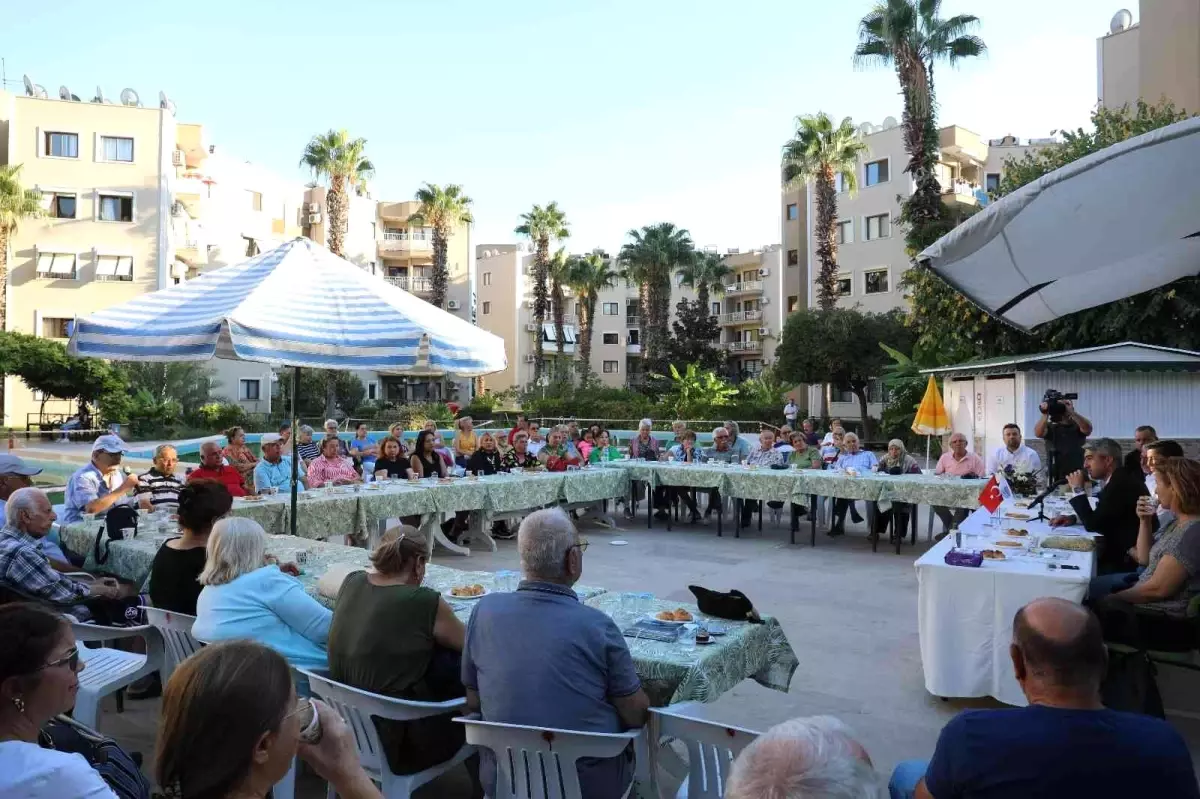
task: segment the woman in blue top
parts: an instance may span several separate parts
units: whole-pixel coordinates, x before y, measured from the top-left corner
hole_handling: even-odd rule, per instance
[[[369,480],[374,473],[374,467],[379,453],[378,446],[368,438],[368,427],[366,423],[361,423],[356,429],[355,438],[350,441],[349,448],[351,455],[361,466],[364,479]]]
[[[328,669],[326,644],[333,613],[306,594],[299,581],[268,561],[265,532],[259,524],[250,519],[231,517],[218,521],[209,536],[205,568],[198,580],[204,586],[197,601],[197,617],[192,634],[201,641],[210,642],[235,639],[249,639],[268,646],[283,655],[291,665],[306,669]]]

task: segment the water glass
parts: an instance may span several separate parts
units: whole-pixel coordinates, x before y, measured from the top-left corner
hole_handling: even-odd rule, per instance
[[[640,595],[635,593],[627,592],[622,592],[619,596],[619,609],[623,617],[628,618],[637,615]]]
[[[648,615],[652,612],[655,599],[654,594],[649,592],[638,594],[638,612],[644,615]]]
[[[328,480],[324,482],[323,488],[328,492],[332,490],[334,486],[334,482],[332,480]]]

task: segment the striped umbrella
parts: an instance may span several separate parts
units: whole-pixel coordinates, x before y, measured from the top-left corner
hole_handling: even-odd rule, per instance
[[[926,469],[929,465],[930,451],[930,436],[947,434],[952,431],[951,424],[935,379],[931,374],[928,380],[926,391],[916,413],[911,429],[918,434],[927,436],[927,450]]]
[[[292,428],[297,429],[295,403],[300,367],[381,371],[396,374],[451,375],[474,377],[506,369],[505,341],[368,273],[302,236],[241,263],[201,275],[193,280],[142,296],[77,320],[67,349],[73,355],[123,361],[202,361],[218,357],[292,367]],[[292,527],[296,521],[297,434],[293,436]]]

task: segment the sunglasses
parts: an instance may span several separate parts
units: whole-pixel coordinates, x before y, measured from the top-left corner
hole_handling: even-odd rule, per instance
[[[78,671],[78,667],[80,662],[80,655],[77,647],[72,647],[63,657],[45,664],[42,668],[45,669],[59,667],[65,665],[69,667],[71,671]]]

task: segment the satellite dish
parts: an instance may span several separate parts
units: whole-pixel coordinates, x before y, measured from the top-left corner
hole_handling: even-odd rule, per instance
[[[96,88],[96,93],[92,101],[95,103],[112,104],[112,100],[105,97],[102,89],[98,84]]]
[[[863,135],[869,135],[872,131],[872,124],[868,122],[864,122],[860,124],[858,129],[859,133]]]
[[[126,88],[121,91],[120,98],[122,104],[128,106],[134,106],[141,107],[140,99],[136,91],[130,88]]]
[[[160,108],[167,110],[173,115],[175,115],[176,107],[174,103],[167,96],[164,91],[159,91]]]
[[[36,96],[35,86],[28,75],[23,75],[23,81],[26,95],[32,97]]]
[[[66,85],[61,85],[59,91],[59,99],[67,101],[80,101],[80,98],[76,95],[72,94]]]
[[[1130,11],[1126,9],[1120,9],[1113,17],[1110,23],[1110,33],[1115,34],[1128,29],[1132,23],[1132,15]]]
[[[882,123],[882,127],[886,130],[891,129],[897,126],[897,121],[893,116],[885,117]]]

